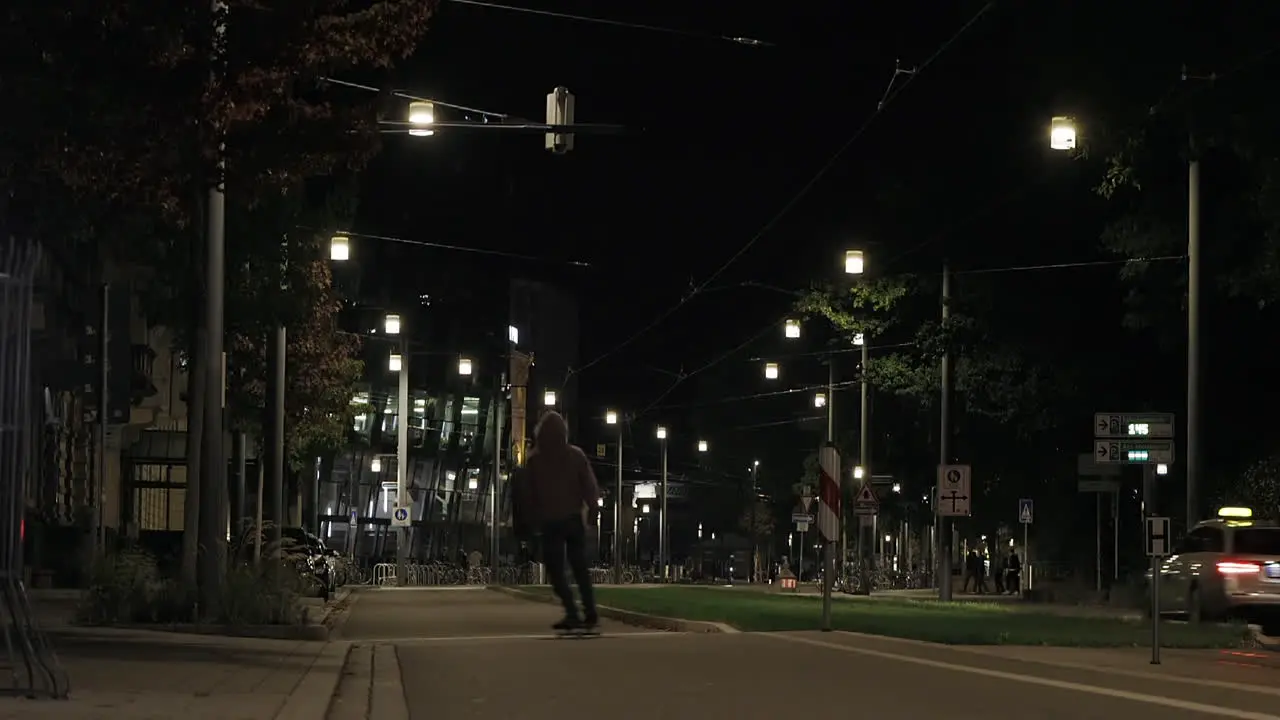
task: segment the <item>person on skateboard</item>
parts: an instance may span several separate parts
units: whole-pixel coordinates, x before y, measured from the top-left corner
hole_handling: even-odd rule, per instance
[[[599,622],[586,555],[586,524],[589,518],[593,524],[598,509],[599,487],[589,461],[582,449],[569,443],[567,425],[561,414],[551,411],[542,416],[535,430],[535,447],[528,457],[519,482],[525,522],[540,530],[543,558],[554,592],[564,606],[565,616],[552,627],[559,631],[594,630]],[[583,613],[580,617],[565,570],[566,560],[578,587]]]

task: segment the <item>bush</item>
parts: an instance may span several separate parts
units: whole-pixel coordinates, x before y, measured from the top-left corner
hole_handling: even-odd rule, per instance
[[[117,553],[94,564],[90,585],[77,610],[77,620],[85,624],[104,625],[130,623],[188,623],[200,620],[215,624],[240,625],[284,625],[304,623],[306,618],[300,600],[310,583],[297,572],[291,562],[265,560],[258,566],[234,563],[227,575],[215,608],[199,608],[197,591],[178,580],[163,578],[159,572],[155,558],[148,553],[133,550]]]

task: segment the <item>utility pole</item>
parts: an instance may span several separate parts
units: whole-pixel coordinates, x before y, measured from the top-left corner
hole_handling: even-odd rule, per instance
[[[499,516],[502,487],[502,460],[505,403],[506,372],[500,374],[499,384],[494,396],[494,456],[491,503],[490,509],[492,520],[491,524],[490,557],[494,582],[498,582],[501,564],[499,560],[500,542],[500,520]]]
[[[400,345],[401,365],[398,379],[399,383],[397,418],[397,488],[396,503],[402,507],[410,507],[412,504],[408,494],[409,472],[408,444],[409,404],[409,352],[408,341],[402,337]],[[406,587],[408,583],[407,561],[410,527],[400,527],[397,537],[396,561],[397,565],[397,587]]]
[[[269,439],[264,445],[264,453],[268,459],[266,503],[270,510],[270,527],[267,537],[267,547],[278,553],[285,514],[284,484],[285,448],[285,408],[287,332],[283,325],[277,324],[272,332],[270,346],[267,402],[270,409]]]
[[[1191,528],[1199,521],[1198,504],[1198,492],[1201,466],[1200,447],[1200,296],[1200,161],[1193,155],[1188,167],[1188,198],[1187,285],[1188,289],[1187,330],[1187,417],[1186,483],[1187,527]],[[1196,152],[1192,143],[1191,152]]]
[[[623,425],[622,418],[618,417],[616,484],[614,502],[614,514],[612,546],[612,552],[614,584],[622,585],[621,521],[622,517],[623,485]]]
[[[934,504],[935,520],[940,526],[940,536],[938,543],[941,551],[938,566],[940,600],[950,602],[953,597],[951,560],[952,521],[950,517],[938,515],[940,501],[935,487],[935,499]],[[947,349],[942,356],[941,365],[940,431],[940,466],[948,464],[950,457],[950,442],[951,359],[948,342]],[[941,315],[944,332],[950,315],[951,286],[949,266],[944,262],[942,280]]]
[[[667,499],[668,483],[667,440],[665,436],[660,440],[661,448],[661,495],[659,521],[659,552],[660,576],[664,583],[667,579],[668,555],[669,551],[668,544],[668,503]]]
[[[106,446],[108,434],[109,410],[109,353],[110,327],[109,323],[110,303],[110,285],[104,282],[101,287],[101,310],[98,353],[99,367],[98,426],[97,471],[95,475],[95,486],[92,501],[91,532],[93,547],[93,557],[95,561],[105,553],[105,540],[103,507],[104,493],[106,484],[107,460]]]
[[[751,536],[751,554],[749,564],[750,580],[753,584],[756,580],[756,558],[758,542],[756,527],[756,507],[758,495],[758,486],[757,482],[759,461],[754,459],[751,474],[751,492],[748,504],[749,529]]]
[[[212,611],[217,602],[224,576],[226,541],[226,459],[223,450],[224,356],[225,246],[225,167],[223,138],[217,138],[218,157],[209,182],[206,215],[205,299],[206,355],[203,359],[206,369],[202,456],[204,468],[201,474],[198,536],[201,548],[197,563],[202,607]],[[227,6],[223,0],[213,0],[211,5],[212,23],[212,57],[213,73],[209,82],[215,93],[222,80],[222,66],[225,60]]]
[[[869,336],[863,332],[860,356],[860,407],[859,466],[862,472],[862,484],[872,483],[870,436],[869,430],[870,414],[869,394],[870,388],[868,375],[869,359]],[[863,528],[863,520],[859,517],[859,541],[863,549],[862,577],[861,590],[869,595],[871,591],[870,568],[874,565],[875,531],[875,518],[879,515],[873,516],[870,543],[865,540],[866,532]]]

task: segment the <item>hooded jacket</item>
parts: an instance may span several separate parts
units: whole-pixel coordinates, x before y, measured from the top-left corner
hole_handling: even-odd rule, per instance
[[[535,448],[528,456],[520,482],[525,510],[524,521],[534,527],[550,522],[591,513],[596,508],[599,496],[598,484],[589,461],[581,449],[567,442],[567,425],[563,417],[555,412],[547,412],[535,428]]]

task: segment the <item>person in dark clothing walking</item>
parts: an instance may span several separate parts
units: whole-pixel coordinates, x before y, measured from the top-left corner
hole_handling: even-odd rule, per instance
[[[1007,576],[1006,584],[1008,591],[1012,594],[1017,594],[1021,592],[1021,588],[1020,577],[1022,564],[1020,559],[1015,550],[1011,550],[1007,563]]]
[[[599,488],[589,461],[581,449],[568,443],[566,422],[557,412],[546,412],[535,430],[536,443],[519,478],[524,520],[541,531],[543,558],[550,581],[565,610],[565,617],[554,625],[554,629],[594,628],[599,622],[586,556],[586,526],[589,518],[593,524],[598,511]],[[578,587],[583,613],[580,618],[566,573],[566,559]]]

